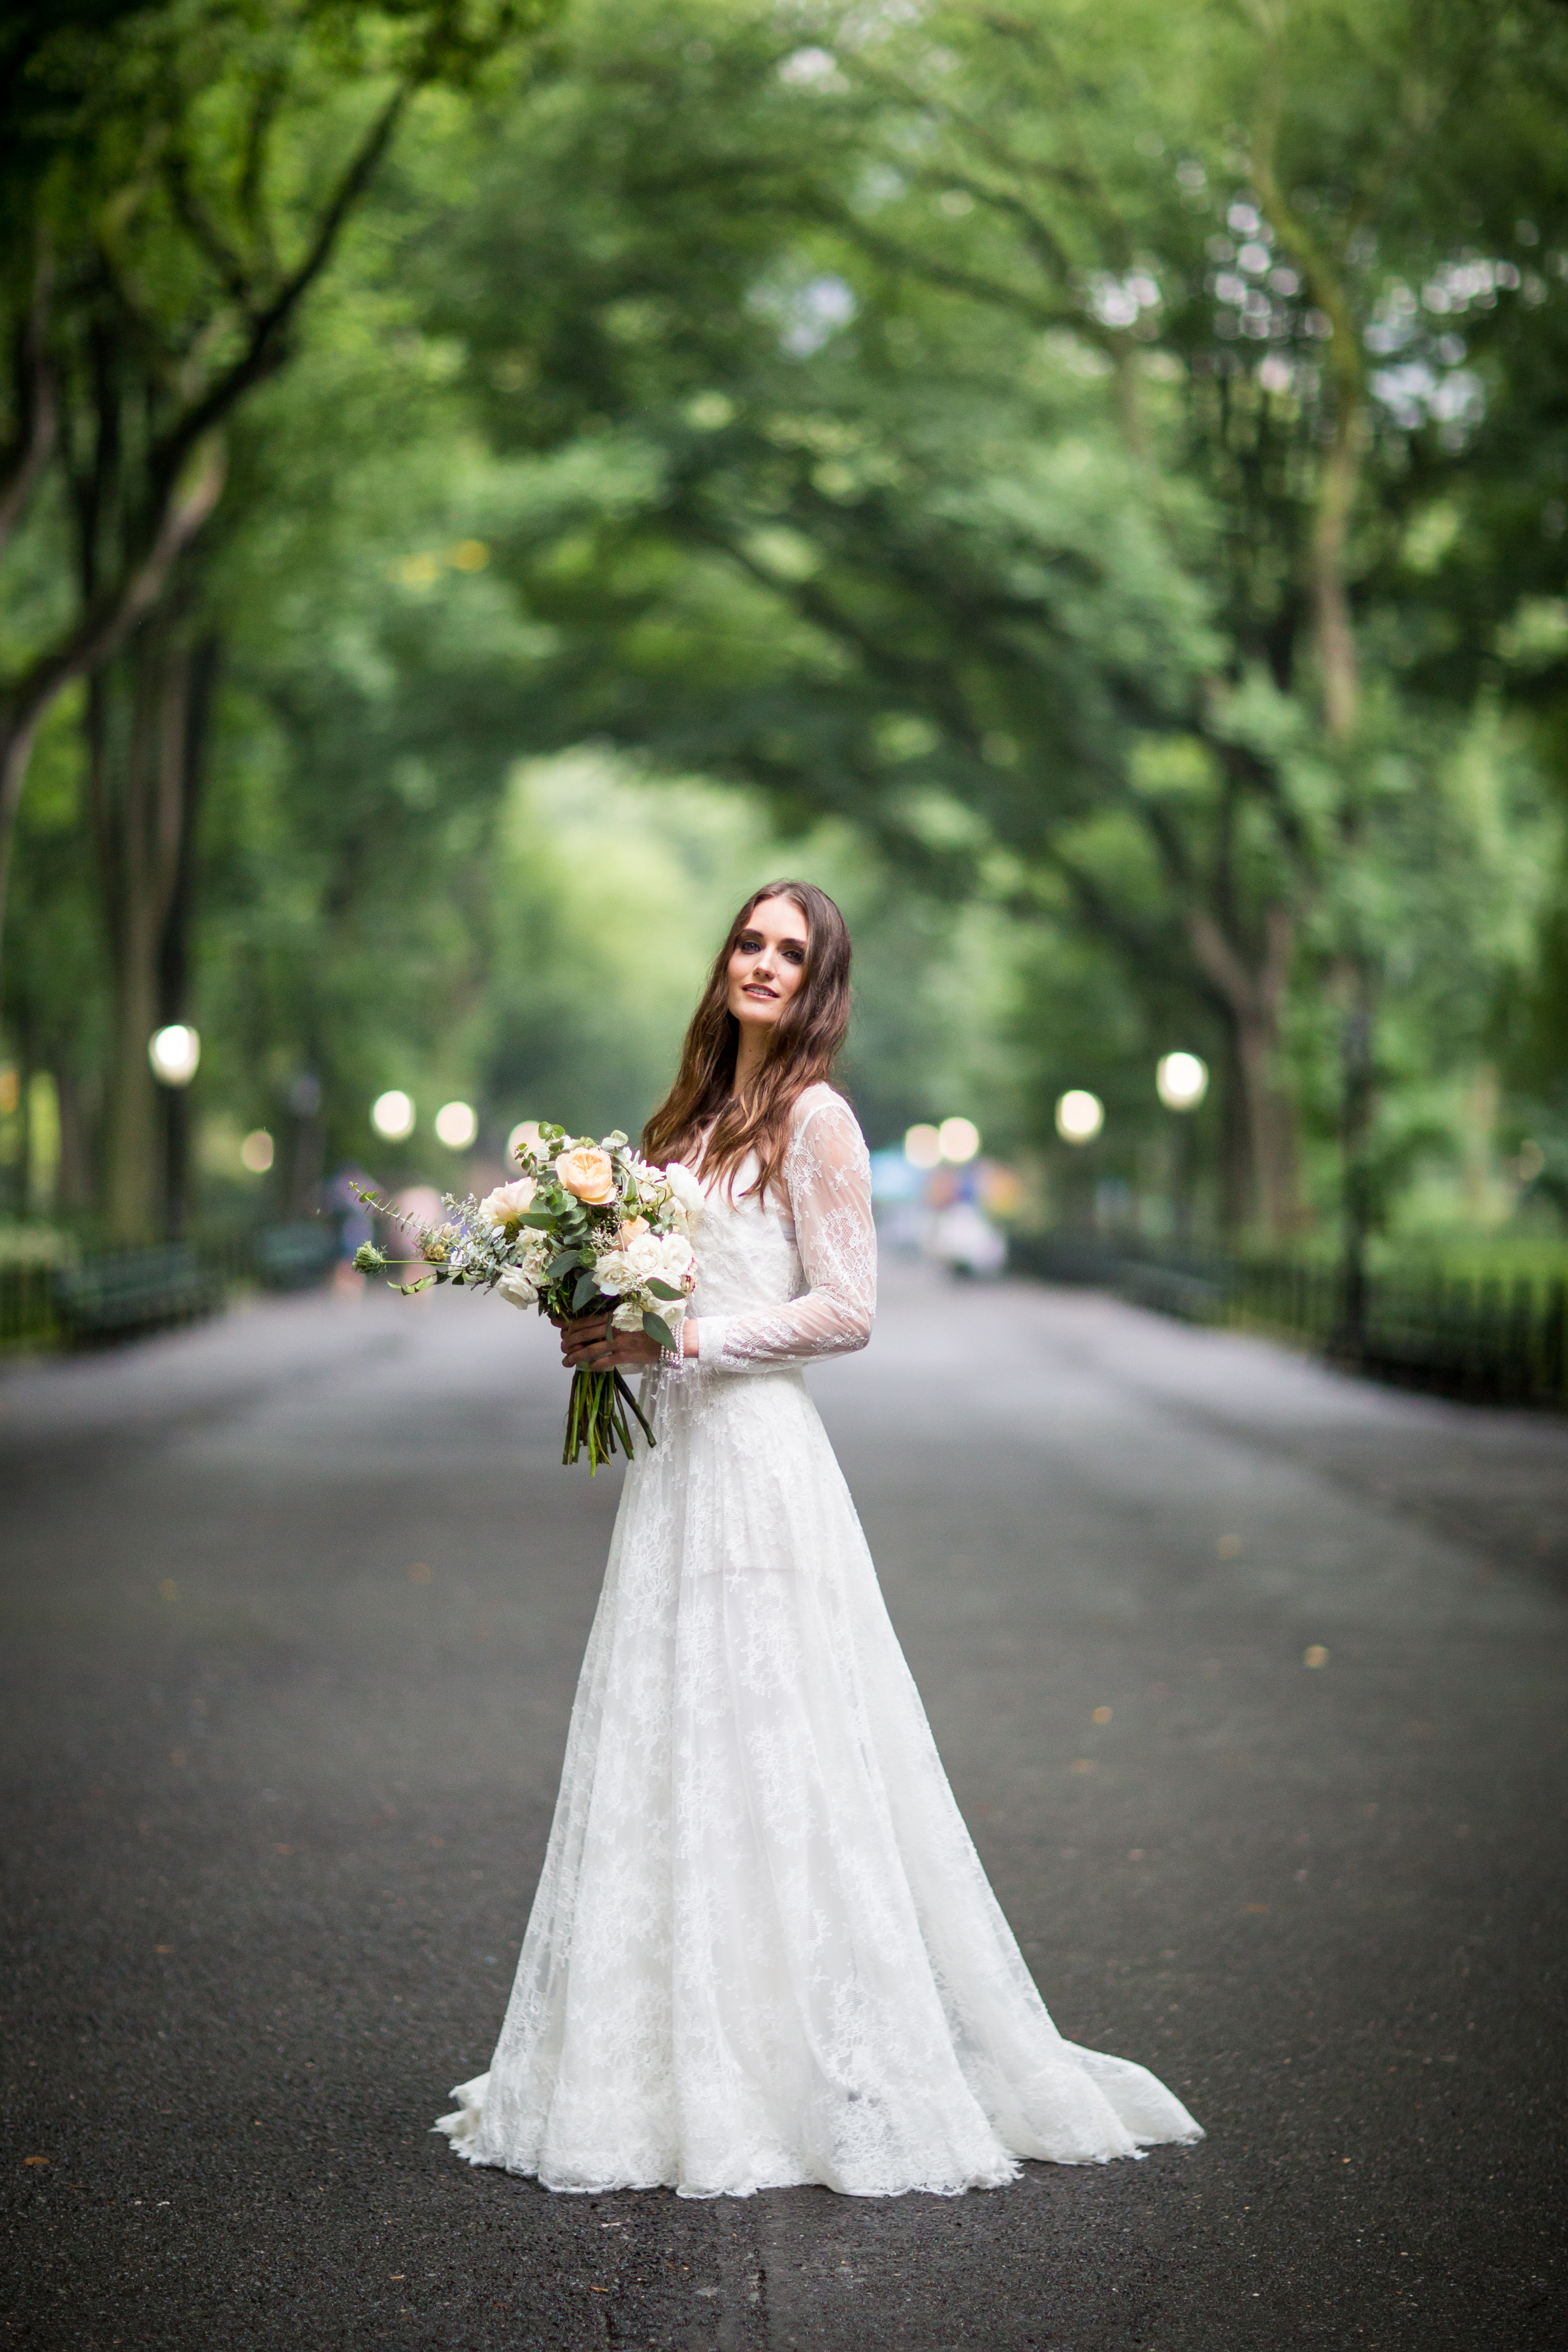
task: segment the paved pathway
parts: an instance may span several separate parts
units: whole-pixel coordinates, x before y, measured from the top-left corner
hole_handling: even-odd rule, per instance
[[[547,1332],[490,1301],[269,1302],[203,1330],[0,1376],[7,1952],[3,1984],[10,2252],[0,2290],[0,2347],[221,2347],[786,2352],[1228,2352],[1228,2347],[1556,2352],[1568,2339],[1561,2267],[1568,1426],[1395,1396],[1345,1381],[1258,1342],[1189,1331],[1093,1297],[895,1276],[873,1349],[816,1377],[957,1791],[1050,2007],[1072,2038],[1152,2063],[1209,2127],[1205,2144],[1100,2169],[1032,2168],[1015,2189],[956,2200],[846,2200],[812,2189],[703,2205],[661,2193],[571,2199],[457,2164],[427,2124],[489,2053],[546,1834],[573,1685],[616,1495],[556,1466],[561,1392]]]

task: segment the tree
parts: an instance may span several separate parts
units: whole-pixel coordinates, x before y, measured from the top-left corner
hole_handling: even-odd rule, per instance
[[[200,0],[37,40],[15,109],[39,131],[31,171],[6,182],[10,210],[30,229],[31,282],[17,290],[17,391],[11,467],[0,510],[18,523],[57,446],[64,499],[38,526],[69,534],[71,593],[58,593],[0,699],[0,926],[17,809],[37,728],[62,693],[85,677],[90,798],[117,1009],[108,1114],[106,1218],[112,1238],[137,1239],[156,1221],[155,1102],[144,1056],[149,1026],[178,997],[207,674],[215,656],[201,623],[194,550],[223,492],[231,420],[297,348],[305,300],[324,274],[415,94],[438,80],[463,81],[505,41],[546,21],[551,0],[442,0],[390,11],[350,11],[315,0],[252,18]]]
[[[563,702],[575,719],[760,782],[787,803],[850,810],[926,875],[992,873],[1018,907],[1067,908],[1121,956],[1135,989],[1184,998],[1218,1036],[1229,1082],[1233,1216],[1280,1235],[1301,1219],[1291,992],[1326,987],[1342,999],[1340,1118],[1352,1267],[1368,1219],[1380,947],[1362,920],[1384,861],[1415,854],[1405,812],[1415,745],[1431,756],[1414,789],[1441,838],[1440,740],[1408,698],[1430,692],[1410,635],[1431,598],[1399,552],[1439,488],[1488,478],[1481,384],[1454,323],[1479,315],[1534,352],[1559,331],[1553,284],[1477,240],[1530,187],[1542,250],[1554,250],[1564,210],[1546,99],[1568,68],[1561,15],[1540,7],[1337,7],[1068,10],[1041,1],[1013,12],[927,12],[908,37],[857,12],[816,16],[809,44],[773,19],[616,19],[614,47],[583,16],[572,74],[550,85],[466,222],[435,318],[467,344],[476,397],[507,446],[612,429],[650,488],[634,511],[572,518],[570,564],[549,540],[521,556],[539,608],[569,630]],[[699,625],[746,657],[671,660],[672,634]],[[1068,491],[1058,459],[1068,433],[1084,454],[1084,484]]]

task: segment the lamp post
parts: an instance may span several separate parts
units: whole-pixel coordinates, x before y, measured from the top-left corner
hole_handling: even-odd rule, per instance
[[[1163,1055],[1156,1065],[1155,1082],[1160,1101],[1168,1109],[1184,1117],[1195,1111],[1207,1095],[1210,1070],[1201,1055],[1179,1049]],[[1189,1124],[1172,1141],[1171,1192],[1174,1200],[1177,1232],[1184,1242],[1190,1240],[1194,1181],[1194,1131]]]
[[[1156,1087],[1161,1102],[1169,1109],[1178,1112],[1188,1112],[1195,1109],[1205,1097],[1209,1082],[1209,1071],[1203,1058],[1186,1051],[1174,1051],[1163,1055],[1156,1066]]]
[[[1068,1089],[1058,1100],[1055,1110],[1055,1121],[1058,1135],[1072,1147],[1080,1148],[1094,1140],[1103,1129],[1105,1120],[1104,1105],[1099,1097],[1085,1088]]]
[[[402,1089],[391,1089],[377,1097],[371,1108],[370,1118],[376,1133],[388,1141],[404,1141],[413,1133],[416,1118],[416,1106],[411,1097]]]
[[[199,1065],[201,1047],[198,1032],[189,1024],[176,1023],[158,1028],[148,1041],[148,1058],[156,1079],[167,1088],[184,1088],[193,1081]]]

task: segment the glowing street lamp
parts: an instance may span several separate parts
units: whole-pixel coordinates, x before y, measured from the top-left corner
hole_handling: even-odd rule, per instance
[[[371,1107],[371,1121],[377,1133],[388,1141],[403,1141],[412,1133],[416,1123],[416,1108],[413,1099],[404,1090],[388,1090],[377,1097]]]
[[[940,1163],[942,1154],[941,1132],[934,1125],[920,1123],[910,1127],[904,1139],[904,1155],[910,1165],[923,1171],[933,1169]]]
[[[197,1031],[185,1024],[174,1024],[160,1028],[153,1034],[148,1046],[149,1060],[155,1076],[166,1087],[181,1089],[190,1084],[198,1068],[201,1047]]]
[[[975,1124],[964,1117],[951,1117],[942,1121],[938,1133],[942,1159],[952,1164],[961,1165],[972,1160],[979,1151],[981,1139],[979,1131]]]
[[[1160,1100],[1170,1110],[1184,1112],[1196,1108],[1206,1094],[1209,1079],[1208,1066],[1200,1056],[1183,1051],[1166,1054],[1157,1064],[1156,1083]]]
[[[454,1100],[441,1107],[435,1117],[434,1127],[438,1140],[448,1149],[455,1150],[466,1150],[474,1142],[478,1130],[478,1118],[472,1108],[465,1102]]]
[[[1104,1124],[1104,1107],[1098,1097],[1085,1089],[1070,1089],[1059,1097],[1056,1107],[1055,1120],[1058,1134],[1070,1145],[1077,1147],[1088,1144],[1100,1133]]]

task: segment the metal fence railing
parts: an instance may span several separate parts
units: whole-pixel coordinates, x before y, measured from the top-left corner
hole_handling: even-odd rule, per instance
[[[1344,1286],[1337,1269],[1298,1260],[1157,1251],[1146,1245],[1121,1246],[1093,1235],[1015,1236],[1009,1260],[1014,1270],[1040,1279],[1108,1288],[1134,1303],[1191,1321],[1277,1331],[1378,1379],[1479,1402],[1545,1405],[1568,1411],[1568,1279],[1560,1276],[1505,1278],[1447,1275],[1433,1270],[1397,1270],[1367,1276],[1358,1321],[1346,1322]]]

